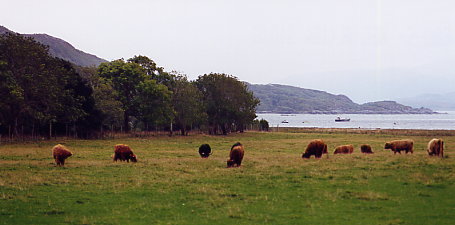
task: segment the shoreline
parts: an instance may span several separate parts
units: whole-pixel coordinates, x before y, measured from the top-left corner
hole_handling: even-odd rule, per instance
[[[259,111],[261,112],[256,112],[256,114],[279,114],[282,116],[291,116],[299,114],[320,115],[337,115],[341,114],[358,115],[425,115],[444,114],[450,114],[447,112],[453,112],[451,111],[434,111],[431,113],[420,113],[400,112],[281,112],[263,111]]]
[[[301,133],[338,133],[361,134],[376,134],[395,135],[418,136],[455,136],[455,130],[442,130],[440,129],[436,130],[414,129],[382,129],[378,128],[374,129],[358,128],[324,128],[310,127],[312,128],[304,127],[271,127],[268,129],[272,132],[278,132]]]

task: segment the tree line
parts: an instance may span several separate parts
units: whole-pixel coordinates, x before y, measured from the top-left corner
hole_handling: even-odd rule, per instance
[[[146,56],[135,56],[127,60],[121,59],[103,63],[97,67],[81,67],[50,55],[47,47],[28,37],[13,33],[0,34],[0,136],[7,137],[29,136],[34,137],[71,136],[82,138],[93,138],[100,137],[104,130],[128,132],[134,131],[166,130],[172,133],[176,131],[183,135],[187,135],[189,130],[198,129],[214,134],[227,134],[235,131],[242,132],[250,125],[257,122],[255,114],[259,101],[247,87],[245,83],[233,76],[221,73],[212,73],[199,76],[196,80],[190,81],[184,74],[166,71]]]

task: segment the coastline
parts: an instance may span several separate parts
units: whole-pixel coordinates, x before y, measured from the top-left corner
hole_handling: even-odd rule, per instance
[[[270,130],[272,132],[277,132],[300,133],[328,133],[326,134],[335,133],[358,134],[385,135],[393,135],[416,136],[455,136],[455,130],[436,130],[414,129],[382,129],[378,128],[374,129],[356,128],[328,128],[306,127],[271,127]]]
[[[389,111],[319,111],[297,112],[288,112],[282,111],[284,112],[276,111],[278,112],[272,111],[258,111],[257,114],[280,114],[284,116],[286,115],[305,114],[311,114],[316,115],[320,114],[327,115],[350,114],[359,115],[410,115],[423,115],[444,114],[449,114],[445,111],[440,111],[442,112],[437,111],[427,112],[411,112]]]

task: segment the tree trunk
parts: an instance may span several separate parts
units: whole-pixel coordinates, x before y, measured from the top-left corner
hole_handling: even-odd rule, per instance
[[[49,134],[48,139],[51,139],[52,137],[52,122],[50,119],[49,124]]]
[[[73,124],[73,132],[75,133],[73,133],[75,140],[77,137],[77,129],[75,121]]]
[[[35,124],[33,121],[32,126],[32,130],[31,134],[32,140],[35,140],[34,131],[35,133]]]
[[[130,129],[129,128],[129,113],[130,112],[126,111],[124,113],[124,121],[125,133],[129,133]]]
[[[173,124],[171,120],[170,127],[170,134],[168,135],[172,136],[173,134]]]
[[[16,116],[14,125],[13,130],[14,136],[17,137],[19,136],[18,129],[18,116],[17,118]]]

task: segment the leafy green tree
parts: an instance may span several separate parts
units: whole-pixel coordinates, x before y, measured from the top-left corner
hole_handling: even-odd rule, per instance
[[[267,120],[263,119],[261,119],[260,121],[259,119],[259,124],[261,132],[262,131],[269,131],[269,124]]]
[[[130,59],[126,62],[122,59],[113,61],[108,63],[104,63],[99,66],[98,71],[99,75],[111,82],[114,89],[117,93],[117,100],[121,102],[124,115],[123,119],[126,132],[129,131],[130,116],[134,116],[139,119],[147,123],[162,123],[173,120],[173,111],[170,103],[172,94],[166,86],[156,81],[154,74],[158,73],[163,70],[156,67],[155,63],[146,57],[141,56]]]
[[[172,121],[174,113],[172,108],[171,101],[172,92],[164,85],[156,83],[156,80],[151,79],[147,79],[142,82],[138,85],[138,95],[135,100],[138,107],[138,118],[144,122],[150,124],[164,124],[168,122]]]
[[[122,58],[111,62],[103,63],[98,67],[98,72],[100,76],[107,79],[112,82],[113,87],[118,92],[117,100],[121,102],[122,106],[123,114],[123,122],[126,132],[129,132],[130,128],[129,124],[130,120],[130,116],[138,115],[138,107],[136,99],[138,94],[138,85],[146,79],[146,75],[145,71],[139,64],[135,63],[131,63],[125,62]]]
[[[2,105],[1,114],[5,124],[13,125],[13,131],[17,136],[19,123],[23,125],[27,121],[51,124],[60,120],[66,120],[75,121],[87,115],[82,108],[83,101],[86,101],[85,96],[80,94],[77,88],[83,86],[78,77],[71,64],[63,60],[54,58],[48,54],[48,48],[42,45],[30,38],[14,33],[7,33],[0,36],[0,79],[2,83],[0,86],[0,91],[3,95],[0,105]]]
[[[245,125],[253,121],[256,116],[255,114],[255,110],[260,101],[253,96],[252,92],[248,91],[246,84],[239,81],[236,77],[224,74],[211,73],[201,76],[200,75],[196,81],[197,88],[202,92],[208,117],[208,123],[211,128],[209,132],[216,134],[219,127],[224,135],[232,130],[234,126],[238,131],[243,131]]]
[[[188,81],[187,76],[179,75],[175,76],[175,80],[174,85],[172,90],[173,94],[172,102],[175,112],[175,120],[176,124],[180,130],[182,135],[187,135],[187,130],[190,126],[195,125],[199,125],[203,123],[206,119],[206,115],[202,99],[202,94],[196,86],[192,83]]]
[[[128,59],[128,62],[135,63],[139,64],[145,71],[147,75],[151,79],[156,80],[157,83],[166,85],[170,90],[173,85],[174,81],[174,76],[170,73],[166,72],[162,67],[158,67],[156,63],[151,59],[145,56],[138,55],[140,56],[135,56],[132,58]]]
[[[102,125],[107,126],[119,126],[123,124],[119,121],[122,121],[123,116],[122,103],[118,100],[118,95],[117,91],[113,87],[112,82],[99,76],[96,67],[77,67],[77,71],[81,76],[89,85],[93,89],[93,94],[92,94],[96,110],[98,110],[101,114],[101,121]]]

